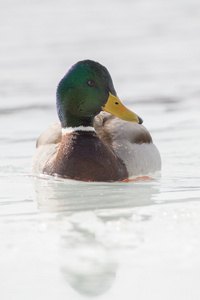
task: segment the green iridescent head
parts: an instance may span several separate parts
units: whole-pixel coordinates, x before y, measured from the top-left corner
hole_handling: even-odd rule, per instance
[[[62,127],[76,127],[81,125],[86,126],[92,126],[94,117],[102,110],[102,108],[106,103],[109,97],[109,93],[116,95],[111,76],[106,68],[100,64],[96,62],[89,60],[85,60],[77,63],[71,67],[71,68],[60,82],[57,89],[57,110],[59,118],[61,122]]]
[[[99,63],[89,60],[85,60],[77,63],[71,67],[71,68],[60,82],[57,89],[57,112],[63,128],[68,127],[89,126],[93,126],[93,122],[94,118],[100,111],[104,110],[124,120],[141,124],[143,120],[123,105],[117,96],[113,84],[112,79],[107,69]]]

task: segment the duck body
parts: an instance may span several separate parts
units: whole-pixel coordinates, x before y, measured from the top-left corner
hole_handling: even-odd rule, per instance
[[[57,174],[62,177],[67,178],[85,181],[120,181],[128,178],[151,174],[161,169],[161,158],[159,152],[146,128],[142,125],[124,121],[106,112],[102,112],[94,118],[94,127],[95,131],[76,131],[63,135],[61,125],[59,121],[51,125],[40,137],[37,142],[37,148],[33,160],[33,171],[39,173],[44,173],[52,175]]]
[[[90,110],[88,115],[83,110],[85,103],[81,106],[79,114],[76,108],[70,111],[70,103],[66,105],[63,99],[63,93],[66,97],[62,82],[61,82],[63,107],[57,104],[60,121],[56,122],[45,131],[38,139],[36,152],[33,159],[33,171],[53,175],[57,175],[66,178],[84,181],[121,181],[127,178],[150,174],[161,169],[161,160],[159,152],[153,142],[148,130],[142,125],[139,117],[122,106],[111,82],[108,91],[105,87],[107,98],[103,103],[99,100],[101,103],[100,110],[98,104],[93,106],[89,101]],[[83,61],[81,65],[83,69],[84,64],[98,64],[91,61]],[[92,80],[90,83],[90,91],[94,92]],[[124,119],[120,119],[121,115],[118,110],[119,105]],[[108,110],[111,114],[101,110]],[[63,112],[66,106],[68,111]],[[91,71],[89,78],[87,74],[87,82],[91,75]],[[70,93],[72,93],[71,86],[70,82]],[[79,85],[79,95],[81,90]],[[63,80],[66,81],[66,75]],[[107,99],[112,100],[110,103]],[[87,94],[85,90],[83,94]]]

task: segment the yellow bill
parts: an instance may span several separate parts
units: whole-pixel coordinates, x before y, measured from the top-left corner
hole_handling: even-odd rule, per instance
[[[110,93],[109,92],[109,96],[108,100],[104,106],[102,106],[102,110],[112,114],[124,120],[141,124],[143,123],[143,120],[136,114],[124,106],[120,100],[119,99],[119,98]]]

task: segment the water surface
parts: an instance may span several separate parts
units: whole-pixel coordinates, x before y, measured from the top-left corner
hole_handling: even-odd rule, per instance
[[[200,189],[199,185],[200,145],[199,139],[200,117],[200,3],[196,1],[154,1],[79,1],[49,1],[1,0],[0,21],[1,49],[0,126],[1,130],[0,147],[0,237],[0,293],[2,299],[39,299],[68,299],[72,300],[87,299],[113,299],[200,300],[199,280],[200,272]],[[127,183],[86,183],[32,174],[30,167],[37,137],[57,118],[55,107],[55,92],[57,83],[75,61],[86,58],[95,59],[108,67],[120,99],[144,119],[144,125],[149,129],[162,157],[162,171],[151,176],[152,180],[145,180]]]

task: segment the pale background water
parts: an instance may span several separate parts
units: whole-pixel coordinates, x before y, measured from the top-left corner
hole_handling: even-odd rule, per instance
[[[63,0],[52,1],[40,0],[0,0],[0,128],[1,132],[0,147],[0,300],[41,300],[88,299],[117,300],[126,299],[147,300],[200,300],[200,170],[200,0],[125,0],[121,1]],[[153,176],[154,180],[125,183],[83,183],[42,176],[32,177],[30,166],[36,139],[42,131],[57,119],[55,104],[55,94],[57,83],[75,61],[87,58],[93,59],[105,65],[112,75],[116,90],[122,101],[144,119],[144,124],[150,131],[162,157],[162,172]]]

